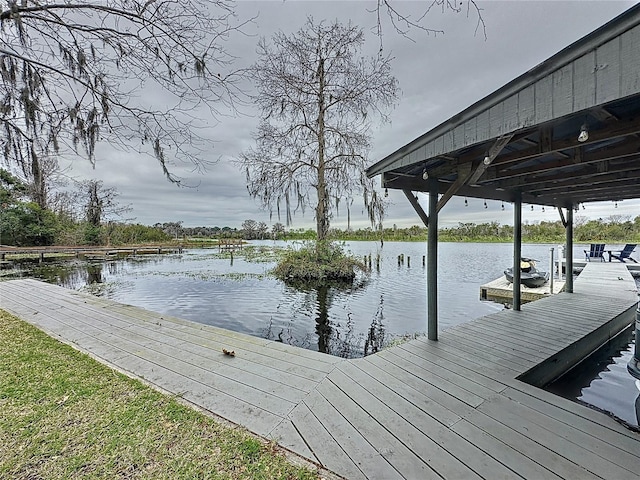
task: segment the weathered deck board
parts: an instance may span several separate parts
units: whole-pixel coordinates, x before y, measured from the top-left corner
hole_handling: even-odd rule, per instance
[[[597,479],[601,478],[582,468],[582,466],[567,459],[560,453],[548,447],[545,443],[539,443],[526,433],[523,433],[504,424],[490,416],[476,410],[461,422],[451,427],[455,431],[464,431],[468,430],[466,423],[484,432],[528,459],[564,479]],[[534,476],[525,478],[535,479],[538,477]]]
[[[400,478],[437,478],[437,476],[420,457],[390,432],[388,426],[390,422],[386,421],[384,426],[377,421],[375,413],[366,405],[362,406],[350,400],[349,393],[355,385],[346,379],[338,371],[331,382],[325,382],[319,387],[318,391],[334,408],[339,409],[340,413],[349,422],[349,429],[354,427],[362,438],[369,442],[377,453],[379,458],[385,460],[389,457],[397,457],[398,461],[392,463],[396,473],[387,470],[382,478],[389,476]],[[333,431],[332,435],[336,435],[337,431]]]
[[[158,365],[166,365],[176,372],[187,376],[191,376],[196,380],[224,391],[234,385],[258,390],[254,392],[250,390],[240,394],[242,398],[255,398],[254,402],[257,406],[273,413],[290,410],[293,406],[293,402],[299,401],[305,393],[315,385],[307,385],[306,391],[299,387],[304,383],[298,380],[297,386],[285,385],[279,381],[264,375],[264,370],[260,370],[260,376],[253,371],[240,369],[234,366],[242,363],[242,359],[228,357],[219,350],[205,356],[192,353],[189,349],[191,343],[168,340],[164,336],[152,335],[148,329],[143,329],[112,316],[106,315],[102,312],[94,312],[91,318],[92,321],[100,320],[100,328],[80,312],[70,307],[65,309],[65,316],[76,323],[82,331],[119,348],[123,351],[136,355]],[[201,366],[207,364],[207,370]]]
[[[385,358],[406,371],[406,375],[414,375],[419,377],[455,397],[474,407],[480,404],[489,395],[493,394],[494,391],[478,383],[474,382],[472,378],[458,374],[450,370],[446,370],[423,360],[421,357],[413,353],[409,349],[404,349],[401,356],[392,351],[387,354]]]
[[[279,443],[286,448],[348,478],[468,478],[619,479],[640,478],[640,435],[627,429],[605,415],[521,382],[518,377],[574,348],[595,332],[605,341],[615,328],[607,326],[621,315],[633,319],[635,284],[623,265],[605,263],[588,265],[577,279],[574,294],[561,294],[523,305],[522,312],[506,310],[441,332],[437,343],[422,337],[362,359],[346,360],[129,306],[30,280],[0,281],[0,307],[104,362],[140,378]],[[236,351],[236,357],[222,355],[222,348]]]
[[[449,336],[447,331],[447,335],[440,335],[438,341],[432,341],[425,338],[419,338],[410,342],[413,346],[418,347],[425,353],[431,353],[459,366],[463,368],[467,368],[473,372],[480,374],[487,373],[490,369],[492,378],[496,375],[504,375],[510,378],[517,376],[519,371],[513,364],[509,364],[494,356],[489,352],[476,351],[472,354],[463,346],[459,345],[453,336]]]
[[[593,435],[598,437],[631,453],[637,454],[637,434],[622,425],[617,423],[611,424],[609,417],[603,413],[591,410],[580,409],[576,403],[548,392],[528,385],[522,382],[518,382],[504,391],[504,395],[547,416],[560,420]],[[607,429],[599,428],[606,425]]]
[[[393,390],[377,382],[372,384],[371,379],[362,375],[354,363],[345,363],[330,374],[329,379],[357,403],[361,410],[372,416],[375,422],[382,422],[387,429],[397,437],[403,439],[422,459],[431,459],[427,462],[436,471],[447,478],[474,478],[478,477],[507,478],[514,478],[514,474],[500,463],[486,456],[479,448],[434,419],[431,415],[426,414]],[[423,478],[423,475],[409,475],[404,478]],[[357,414],[352,412],[349,418],[356,418]],[[394,456],[398,455],[398,451],[393,451]],[[366,359],[359,363],[368,363]]]
[[[557,480],[561,478],[546,468],[537,463],[511,446],[502,442],[488,433],[465,420],[463,420],[452,427],[453,430],[468,441],[479,447],[488,456],[495,459],[503,464],[517,475],[523,478],[546,480]]]
[[[350,363],[361,371],[350,370],[348,374],[362,385],[367,385],[366,389],[373,389],[381,395],[388,394],[387,389],[391,389],[395,394],[401,396],[402,400],[410,403],[420,410],[419,415],[429,415],[445,426],[451,426],[459,421],[472,410],[470,406],[457,398],[433,386],[424,380],[416,376],[407,375],[406,371],[384,360],[376,355],[366,361]],[[383,379],[384,383],[380,382],[378,378]]]
[[[384,452],[379,452],[357,429],[352,423],[341,414],[342,405],[334,406],[320,391],[315,391],[304,401],[308,408],[329,433],[333,442],[337,443],[340,447],[367,478],[392,479],[401,477],[398,471],[394,469],[384,456]],[[318,386],[323,387],[325,381]]]
[[[264,347],[272,344],[260,338],[258,343],[250,340],[256,338],[231,332],[235,335],[217,335],[218,331],[229,332],[225,330],[209,327],[193,322],[182,320],[178,323],[171,317],[155,314],[130,306],[126,306],[125,322],[119,324],[118,315],[108,316],[105,312],[112,311],[112,304],[108,303],[100,308],[93,309],[92,318],[100,318],[113,326],[146,332],[152,339],[160,333],[165,342],[171,344],[184,342],[206,348],[210,357],[223,358],[221,354],[223,346],[244,353],[238,356],[239,364],[250,362],[247,368],[252,372],[258,367],[275,369],[280,379],[292,377],[291,384],[298,387],[305,383],[303,379],[310,379],[312,386],[330,370],[329,366],[342,360],[338,358],[323,355],[319,357],[329,357],[331,364],[323,358],[318,359],[295,355],[291,356],[282,355],[276,350]],[[38,297],[29,300],[30,305],[40,305],[42,309],[64,308],[67,313],[77,311],[76,302],[71,303],[57,297],[54,293],[45,290]],[[142,319],[141,312],[148,316],[140,323],[131,323],[133,318]],[[83,303],[81,313],[86,314],[88,306]]]
[[[434,367],[444,370],[443,375],[447,371],[453,372],[466,378],[471,378],[474,382],[487,388],[494,392],[501,392],[505,387],[502,383],[482,374],[469,376],[475,365],[458,355],[454,356],[449,356],[445,353],[441,352],[435,353],[430,349],[421,348],[417,342],[408,342],[403,344],[399,348],[381,352],[377,356],[371,358],[382,357],[386,354],[404,357],[404,351],[410,352],[420,357],[421,359]]]
[[[393,460],[393,464],[406,467],[400,470],[404,478],[437,478],[435,472],[446,477],[459,478],[480,478],[472,469],[455,457],[451,447],[459,445],[463,440],[441,425],[428,415],[420,415],[414,419],[409,420],[401,414],[411,417],[411,409],[406,411],[402,408],[410,405],[396,401],[400,398],[395,395],[392,404],[399,412],[393,409],[378,397],[378,391],[372,393],[343,373],[339,368],[330,374],[331,382],[325,382],[319,387],[324,396],[335,405],[340,405],[341,410],[346,405],[348,418],[376,447],[383,457]],[[402,438],[402,443],[411,448],[412,453],[408,455],[390,441],[381,442],[382,438],[390,436],[397,443],[397,438]],[[406,474],[407,465],[412,466],[416,472],[410,476]],[[466,451],[467,458],[473,456],[474,451]],[[344,397],[352,399],[351,403],[344,401]],[[424,470],[425,463],[431,470]],[[418,462],[414,460],[414,455],[418,455]],[[384,429],[384,435],[380,430],[382,424]]]
[[[481,405],[478,410],[506,425],[513,430],[525,434],[533,440],[560,454],[574,463],[602,478],[618,478],[623,479],[636,474],[632,469],[637,466],[640,459],[636,456],[631,469],[620,467],[619,463],[626,463],[627,454],[619,449],[607,449],[603,456],[603,444],[594,437],[578,433],[571,425],[564,424],[545,415],[540,415],[525,407],[502,397],[495,396]]]
[[[310,406],[307,405],[306,401],[301,403],[290,413],[289,418],[297,431],[300,433],[306,444],[320,463],[328,469],[341,474],[347,478],[356,480],[367,478],[358,466],[361,462],[357,461],[358,465],[350,458],[339,443],[334,438],[328,429],[329,425],[325,425],[316,415],[311,409],[317,405],[310,398],[309,402]],[[320,396],[315,392],[311,392],[310,397]]]

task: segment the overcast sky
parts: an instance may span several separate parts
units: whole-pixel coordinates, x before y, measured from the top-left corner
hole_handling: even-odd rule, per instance
[[[444,31],[444,35],[429,35],[413,30],[410,40],[395,33],[387,22],[384,26],[384,49],[394,57],[393,71],[403,93],[387,124],[375,126],[369,164],[374,163],[492,92],[631,7],[635,1],[478,1],[486,27],[486,41],[482,30],[477,31],[477,16],[432,10],[425,21],[429,27]],[[67,173],[76,178],[95,178],[118,190],[121,204],[130,204],[134,210],[127,215],[142,224],[182,221],[184,226],[221,226],[240,227],[243,220],[252,219],[271,225],[279,220],[248,196],[244,175],[230,162],[253,143],[251,136],[257,125],[257,112],[245,106],[241,116],[221,116],[212,124],[211,133],[217,144],[207,160],[216,161],[203,172],[194,172],[192,165],[178,165],[172,170],[194,188],[180,188],[165,179],[155,159],[132,152],[118,151],[103,143],[96,148],[96,168],[92,170],[87,160],[65,157],[60,163],[69,167]],[[268,37],[280,30],[286,33],[297,31],[310,14],[315,19],[350,21],[362,27],[367,35],[367,50],[376,52],[380,40],[371,33],[377,18],[367,11],[375,7],[375,0],[353,1],[238,1],[237,12],[239,19],[258,16],[254,23],[244,28],[247,35],[230,38],[227,48],[238,57],[238,67],[250,66],[256,59],[254,49],[260,36]],[[469,207],[464,207],[464,199],[454,197],[440,214],[440,226],[451,226],[461,222],[489,222],[512,223],[512,206],[489,201],[486,210],[481,200],[469,199]],[[422,223],[402,193],[390,190],[391,205],[384,226],[410,226]],[[616,209],[613,202],[587,205],[578,215],[604,219],[612,215],[640,216],[640,201],[623,201]],[[537,205],[532,212],[527,204],[523,210],[523,221],[558,220],[558,212],[548,208],[543,213]],[[303,215],[299,212],[294,216],[292,228],[315,228],[312,208]],[[352,212],[352,227],[370,226],[363,208],[355,202]],[[397,6],[407,13],[419,14],[419,7],[432,2],[426,1],[398,1]],[[346,212],[342,212],[331,221],[334,227],[346,228]],[[426,195],[420,203],[428,204]]]

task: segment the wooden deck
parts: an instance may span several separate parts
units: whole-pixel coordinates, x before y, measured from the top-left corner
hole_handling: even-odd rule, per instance
[[[163,315],[31,280],[0,281],[0,307],[38,326],[49,334],[103,361],[268,438],[276,439],[281,445],[347,478],[414,479],[506,478],[555,479],[640,479],[640,435],[624,428],[608,416],[546,392],[517,378],[527,377],[535,383],[576,362],[576,358],[619,331],[622,324],[632,322],[636,301],[635,282],[622,264],[589,264],[575,282],[575,294],[562,293],[524,305],[521,312],[506,310],[442,332],[437,343],[421,338],[361,359],[346,360],[274,342]],[[224,355],[222,349],[235,350],[235,357]]]

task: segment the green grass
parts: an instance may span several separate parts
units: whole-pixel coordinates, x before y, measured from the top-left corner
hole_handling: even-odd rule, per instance
[[[0,478],[23,479],[134,479],[318,479],[317,472],[290,463],[274,444],[265,442],[242,429],[230,427],[202,414],[178,401],[109,368],[68,346],[53,339],[34,327],[0,310]]]

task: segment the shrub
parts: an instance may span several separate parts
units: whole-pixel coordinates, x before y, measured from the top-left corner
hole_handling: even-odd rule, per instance
[[[316,282],[354,280],[357,270],[367,272],[366,265],[344,252],[342,246],[333,242],[325,241],[321,242],[308,243],[301,248],[288,250],[273,271],[274,275],[285,282],[308,281]]]

